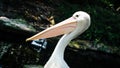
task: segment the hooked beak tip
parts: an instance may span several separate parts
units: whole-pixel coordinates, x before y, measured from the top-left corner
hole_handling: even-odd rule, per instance
[[[28,37],[25,41],[27,42],[31,40],[29,39]]]

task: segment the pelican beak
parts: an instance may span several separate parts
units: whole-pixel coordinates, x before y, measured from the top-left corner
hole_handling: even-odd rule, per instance
[[[63,34],[67,34],[73,31],[77,26],[77,20],[75,18],[71,17],[67,19],[51,27],[46,29],[41,32],[40,32],[37,34],[31,37],[26,39],[26,41],[34,40],[44,38],[48,38],[58,36]]]

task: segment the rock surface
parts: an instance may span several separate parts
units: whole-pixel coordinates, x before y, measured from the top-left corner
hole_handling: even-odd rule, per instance
[[[34,29],[33,26],[29,25],[25,20],[21,19],[10,19],[6,17],[0,17],[0,29],[6,31],[7,32],[11,32],[9,31],[13,32],[12,31],[18,33],[20,31],[21,33],[28,32],[30,32],[33,33],[31,32],[35,33],[36,31],[35,27]],[[14,31],[14,30],[15,30],[16,31]],[[22,31],[23,31],[24,32],[22,32]]]

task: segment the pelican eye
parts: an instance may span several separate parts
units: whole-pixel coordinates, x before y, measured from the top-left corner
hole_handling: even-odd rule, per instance
[[[79,15],[76,15],[76,17],[79,17]]]

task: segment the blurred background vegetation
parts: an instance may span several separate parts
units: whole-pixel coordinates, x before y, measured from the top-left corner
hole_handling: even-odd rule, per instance
[[[120,35],[119,37],[120,33],[119,31],[120,29],[120,10],[116,10],[119,8],[120,8],[120,6],[117,0],[86,0],[76,1],[72,1],[72,0],[69,2],[69,0],[67,0],[68,2],[65,2],[68,4],[63,4],[58,7],[58,10],[62,11],[60,12],[63,13],[64,16],[62,18],[62,16],[59,18],[57,19],[59,20],[63,19],[62,20],[71,16],[71,14],[72,14],[76,11],[85,11],[89,13],[91,17],[91,25],[90,29],[81,36],[80,35],[81,40],[83,37],[84,39],[98,42],[103,42],[107,45],[119,46],[120,42],[119,43]]]

